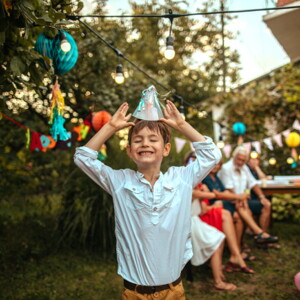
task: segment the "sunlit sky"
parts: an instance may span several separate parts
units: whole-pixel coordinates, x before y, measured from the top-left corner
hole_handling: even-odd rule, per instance
[[[235,14],[236,18],[228,25],[228,29],[233,32],[239,32],[235,40],[231,42],[230,46],[238,51],[240,55],[241,67],[240,75],[241,77],[241,83],[247,82],[269,72],[274,69],[289,62],[291,60],[263,21],[263,16],[268,12],[262,11],[260,12],[252,12]],[[226,0],[226,8],[229,10],[241,10],[258,8],[273,7],[273,1],[263,0]],[[127,0],[108,0],[106,8],[109,14],[131,13],[129,5]],[[189,13],[196,12],[197,8],[201,6],[201,0],[190,0],[187,9]],[[200,64],[206,59],[205,55],[198,52],[196,59]],[[90,6],[91,1],[85,1],[87,4],[86,9]],[[137,3],[144,3],[147,1],[136,0]],[[218,6],[220,1],[215,1]],[[199,16],[199,22],[202,16]]]

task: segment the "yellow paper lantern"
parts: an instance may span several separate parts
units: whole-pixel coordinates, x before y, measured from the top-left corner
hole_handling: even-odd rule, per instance
[[[299,146],[300,142],[300,136],[299,134],[295,132],[291,132],[286,138],[286,143],[288,146],[289,147],[294,148]]]

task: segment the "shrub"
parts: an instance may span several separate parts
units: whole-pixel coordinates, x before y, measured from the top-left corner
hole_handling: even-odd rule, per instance
[[[300,223],[300,197],[298,196],[293,195],[289,194],[279,195],[280,194],[276,195],[272,198],[272,218],[275,220],[289,220],[293,221],[298,222]]]

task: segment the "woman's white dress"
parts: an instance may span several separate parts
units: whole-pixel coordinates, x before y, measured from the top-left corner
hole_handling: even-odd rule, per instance
[[[192,265],[197,266],[202,264],[206,262],[218,248],[221,244],[225,237],[223,233],[217,229],[207,224],[200,219],[198,215],[201,213],[201,208],[198,200],[196,198],[192,204],[191,231],[193,251],[193,256],[191,260]]]

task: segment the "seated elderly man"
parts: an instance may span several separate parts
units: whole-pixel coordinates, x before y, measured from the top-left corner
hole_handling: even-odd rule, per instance
[[[226,163],[222,167],[218,174],[226,189],[233,192],[238,194],[245,193],[246,191],[251,189],[257,195],[258,199],[249,199],[248,204],[250,209],[254,215],[259,215],[259,224],[261,228],[265,231],[267,231],[270,222],[271,208],[271,204],[269,200],[265,197],[262,191],[258,185],[256,179],[254,178],[246,164],[249,158],[249,154],[245,148],[239,145],[234,151],[231,159]]]

